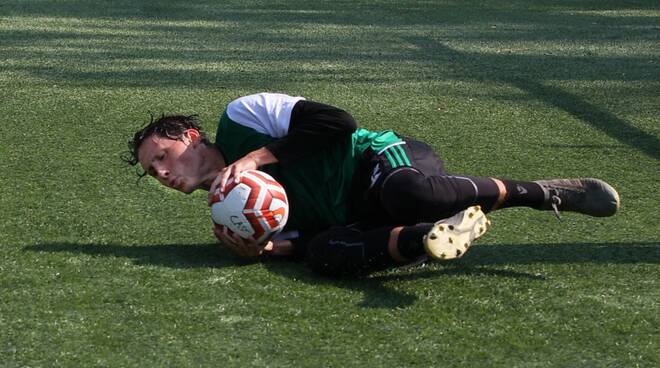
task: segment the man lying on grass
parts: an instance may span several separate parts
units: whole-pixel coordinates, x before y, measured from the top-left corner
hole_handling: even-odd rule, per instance
[[[284,232],[288,236],[261,244],[235,236],[228,236],[216,230],[215,234],[225,247],[241,257],[258,257],[265,254],[292,256],[306,261],[312,269],[328,275],[359,275],[411,263],[427,256],[437,259],[450,259],[462,256],[490,225],[484,213],[509,207],[522,206],[540,210],[571,211],[593,216],[613,216],[619,207],[619,196],[612,186],[598,179],[557,179],[531,182],[447,174],[442,161],[426,143],[400,136],[392,131],[371,131],[359,128],[350,114],[335,107],[282,94],[262,93],[240,98],[229,103],[219,121],[215,143],[209,142],[200,129],[196,116],[163,116],[139,130],[129,142],[130,156],[127,160],[131,165],[140,164],[144,171],[164,185],[187,194],[202,188],[211,194],[218,188],[222,189],[229,178],[239,176],[243,171],[257,169],[267,172],[283,185],[289,198],[290,214]]]

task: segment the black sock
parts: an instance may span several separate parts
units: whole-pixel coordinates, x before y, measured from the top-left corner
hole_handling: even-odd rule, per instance
[[[498,207],[501,208],[520,206],[525,206],[535,208],[540,208],[544,201],[545,196],[541,186],[533,182],[506,180],[502,180],[500,179],[506,188],[506,196],[503,203]]]
[[[544,193],[541,187],[537,184],[533,182],[481,177],[468,177],[478,190],[478,199],[474,204],[480,204],[485,213],[495,209],[522,206],[534,208],[540,208],[544,201]],[[505,192],[502,197],[500,185],[504,185]],[[498,180],[502,184],[497,184]]]
[[[422,223],[417,225],[403,227],[398,236],[397,247],[401,255],[408,260],[412,261],[425,254],[425,252],[422,240],[424,235],[425,235],[429,232],[433,225],[432,223]]]

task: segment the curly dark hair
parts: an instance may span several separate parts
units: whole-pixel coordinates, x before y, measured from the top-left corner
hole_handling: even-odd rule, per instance
[[[145,139],[155,134],[160,137],[164,137],[175,140],[180,140],[187,129],[194,129],[198,130],[204,144],[211,145],[210,141],[207,139],[200,126],[198,115],[168,115],[163,114],[157,119],[152,115],[149,123],[144,127],[140,129],[134,134],[133,138],[128,141],[128,151],[121,159],[133,167],[139,163],[138,151]],[[138,173],[138,176],[143,177],[146,173]]]

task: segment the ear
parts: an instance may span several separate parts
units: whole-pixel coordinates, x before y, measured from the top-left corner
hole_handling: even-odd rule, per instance
[[[196,143],[201,141],[201,136],[200,132],[196,129],[190,128],[192,129],[187,129],[184,133],[191,141],[192,143]]]

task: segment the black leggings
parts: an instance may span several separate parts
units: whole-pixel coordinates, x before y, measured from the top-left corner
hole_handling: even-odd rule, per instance
[[[333,227],[319,234],[310,240],[307,245],[307,260],[312,269],[327,275],[355,275],[373,272],[400,265],[388,255],[388,239],[393,228],[399,226],[410,226],[422,223],[432,223],[457,213],[472,205],[479,204],[486,210],[497,200],[498,194],[497,185],[489,178],[458,176],[452,176],[445,173],[443,164],[430,147],[423,143],[406,139],[405,151],[412,165],[391,169],[378,157],[372,157],[374,167],[380,165],[384,174],[367,191],[364,206],[367,210],[356,223],[350,226]]]

